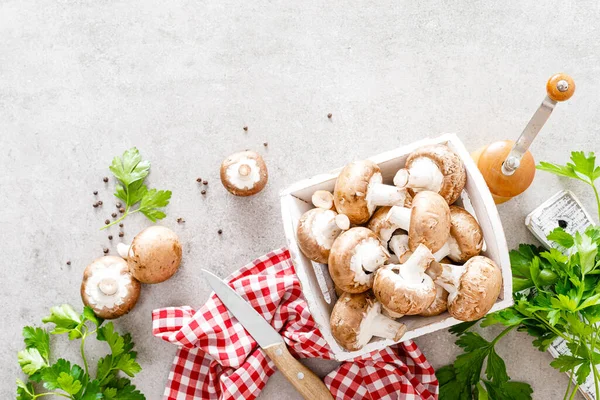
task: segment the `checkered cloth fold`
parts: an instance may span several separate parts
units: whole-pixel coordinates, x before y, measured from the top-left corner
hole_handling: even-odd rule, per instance
[[[269,378],[275,371],[274,365],[245,330],[229,313],[225,307],[213,293],[207,303],[196,311],[189,307],[169,307],[153,311],[153,334],[180,347],[171,369],[163,399],[173,400],[188,399],[253,399],[257,397]],[[315,324],[309,311],[287,249],[280,249],[269,253],[235,272],[225,280],[279,331],[294,356],[332,359],[332,353]],[[323,380],[336,399],[372,399],[437,400],[438,384],[433,369],[414,342],[407,341],[343,363]]]

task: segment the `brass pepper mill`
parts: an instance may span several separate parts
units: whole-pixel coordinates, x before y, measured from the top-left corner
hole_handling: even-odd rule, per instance
[[[528,149],[535,138],[553,111],[557,103],[568,100],[573,94],[575,90],[575,83],[569,75],[562,73],[558,73],[550,78],[546,85],[547,95],[526,126],[516,142],[509,140],[498,141],[477,150],[471,154],[484,178],[488,186],[496,204],[501,204],[522,193],[531,185],[535,175],[535,160]]]

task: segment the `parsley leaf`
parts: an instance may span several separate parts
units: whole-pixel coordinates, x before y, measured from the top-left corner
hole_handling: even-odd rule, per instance
[[[42,358],[49,364],[49,336],[45,329],[39,328],[34,328],[30,326],[23,327],[22,333],[27,350],[31,348],[37,349]]]
[[[28,348],[18,352],[18,361],[24,373],[28,375],[32,375],[33,374],[42,368],[48,365],[46,361],[42,356],[39,351],[35,348]]]
[[[557,227],[547,235],[548,240],[550,240],[554,242],[567,249],[572,247],[575,244],[573,236],[568,233],[561,227]]]
[[[121,217],[109,224],[102,227],[101,229],[105,229],[123,220],[129,215],[133,213],[140,212],[153,222],[166,217],[165,212],[161,209],[168,205],[171,197],[171,191],[165,190],[150,189],[143,183],[150,170],[150,162],[142,159],[138,149],[134,147],[124,152],[122,156],[118,156],[113,159],[109,168],[118,181],[116,186],[114,195],[125,203],[125,211]],[[137,210],[132,208],[139,203]]]
[[[81,333],[78,329],[83,322],[83,318],[75,312],[75,310],[70,305],[62,304],[64,305],[52,307],[50,315],[42,319],[42,322],[47,323],[55,323],[55,328],[50,332],[53,334],[59,334],[68,333],[71,340],[76,339],[81,337]]]
[[[112,322],[110,322],[97,330],[97,339],[101,341],[106,341],[110,346],[113,357],[116,357],[123,353],[124,349],[124,340],[118,333],[114,331],[114,326]]]

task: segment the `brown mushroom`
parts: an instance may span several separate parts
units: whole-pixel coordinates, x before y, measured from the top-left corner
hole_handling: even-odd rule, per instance
[[[141,282],[150,284],[163,282],[171,277],[178,269],[181,261],[182,253],[181,245],[177,236],[172,230],[162,226],[151,226],[138,233],[130,246],[120,243],[117,245],[117,250],[120,256],[127,260],[132,275]]]
[[[349,228],[349,223],[343,214],[338,215],[335,211],[318,208],[314,208],[304,213],[299,221],[297,229],[297,242],[300,249],[305,256],[311,260],[320,263],[327,263],[332,245],[341,232]]]
[[[394,221],[387,218],[388,215],[391,208],[390,206],[384,206],[377,209],[369,220],[366,227],[374,232],[380,239],[385,248],[387,246],[392,236],[400,227],[394,224]],[[404,207],[409,208],[412,203],[412,199],[408,194],[405,201]]]
[[[424,191],[416,194],[412,201],[412,208],[393,206],[388,213],[387,218],[393,226],[396,226],[408,232],[409,240],[409,247],[413,252],[420,243],[426,245],[433,252],[437,252],[447,241],[450,231],[450,213],[449,206],[439,194],[429,191]]]
[[[423,245],[419,245],[404,264],[396,265],[388,265],[378,269],[375,275],[373,286],[373,291],[377,299],[388,309],[396,313],[406,315],[414,315],[419,314],[427,309],[435,299],[436,293],[435,285],[432,279],[425,272],[430,264],[433,260],[433,256],[428,248]]]
[[[466,183],[466,170],[459,156],[452,151],[448,146],[441,144],[435,144],[419,148],[409,155],[404,168],[398,171],[394,179],[394,184],[401,188],[407,188],[411,194],[422,191],[432,191],[438,193],[450,204],[454,203],[458,198]]]
[[[464,209],[460,207],[452,205],[450,208],[450,234],[445,244],[437,251],[433,254],[437,262],[447,256],[453,261],[463,263],[472,257],[477,256],[482,251],[483,241],[483,234],[477,220],[468,212]]]
[[[356,294],[345,293],[339,298],[334,307],[330,319],[330,323],[333,336],[340,345],[348,350],[353,351],[359,350],[365,346],[374,336],[384,338],[398,342],[406,332],[406,326],[381,314],[381,305],[375,298],[371,292],[365,292]]]
[[[253,151],[243,151],[231,155],[222,162],[220,170],[220,175],[221,181],[225,188],[231,193],[237,196],[250,196],[258,193],[264,188],[268,180],[268,171],[265,163],[262,157],[257,153]]]
[[[351,163],[345,166],[340,173],[336,181],[334,192],[334,203],[337,211],[348,216],[352,224],[362,224],[367,222],[378,206],[405,205],[407,192],[391,185],[386,185],[382,183],[382,177],[380,169],[376,164],[368,160]]]
[[[139,297],[141,287],[140,282],[131,275],[127,262],[120,257],[112,256],[105,256],[95,260],[85,268],[80,291],[83,303],[87,306],[91,307],[95,314],[104,319],[115,319],[129,312],[135,305]]]
[[[373,279],[373,272],[383,265],[389,256],[386,250],[382,247],[378,238],[373,232],[366,228],[362,227],[354,227],[339,235],[334,242],[329,254],[328,265],[330,275],[335,284],[343,291],[351,293],[359,293],[367,291],[372,285]]]
[[[432,304],[425,310],[418,315],[420,315],[425,317],[436,316],[441,314],[447,311],[447,305],[448,293],[445,289],[438,285],[436,285],[436,295],[434,300]]]
[[[434,281],[448,292],[448,311],[455,318],[464,321],[473,321],[482,318],[493,306],[500,294],[503,280],[500,268],[489,258],[482,256],[475,256],[467,261],[464,265],[457,265],[441,264],[442,268],[440,276]]]

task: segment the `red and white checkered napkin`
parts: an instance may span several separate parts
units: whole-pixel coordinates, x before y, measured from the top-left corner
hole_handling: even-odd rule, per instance
[[[180,347],[169,375],[163,399],[253,399],[257,397],[271,375],[275,372],[274,365],[257,346],[256,342],[230,314],[218,298],[213,294],[206,304],[196,311],[189,307],[156,309],[153,313],[153,334]],[[314,357],[331,359],[332,355],[327,344],[315,324],[310,314],[287,250],[280,248],[248,264],[227,278],[230,285],[256,309],[284,338],[291,352],[297,357]],[[403,399],[408,400],[437,399],[438,385],[433,369],[414,342],[408,341],[343,363],[337,369],[328,374],[324,381],[336,399]]]

